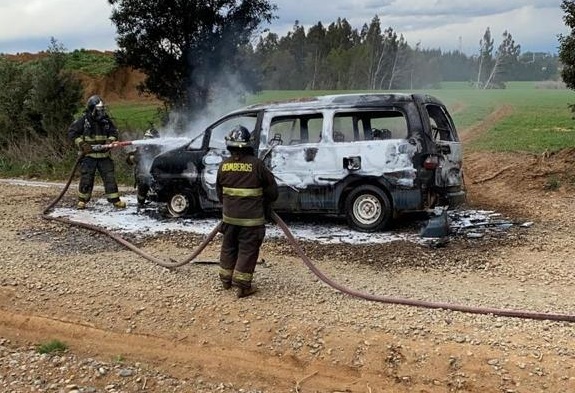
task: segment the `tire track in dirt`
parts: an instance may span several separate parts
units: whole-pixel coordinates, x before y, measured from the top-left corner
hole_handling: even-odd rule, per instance
[[[331,391],[337,387],[344,387],[366,375],[353,368],[343,366],[331,367],[323,363],[306,364],[292,356],[278,357],[238,348],[190,342],[187,338],[173,339],[145,334],[123,333],[100,329],[92,325],[34,315],[13,313],[5,310],[0,310],[0,330],[4,336],[16,337],[23,342],[41,342],[51,338],[57,338],[66,342],[74,353],[103,358],[113,358],[120,355],[127,360],[146,362],[172,376],[183,379],[192,377],[193,372],[219,377],[223,380],[240,380],[251,379],[252,385],[265,387],[274,391],[289,391],[297,382],[312,376],[304,385],[323,391]],[[294,380],[294,385],[285,385],[285,381]]]
[[[499,108],[492,112],[482,121],[472,126],[465,129],[461,132],[461,142],[465,143],[469,143],[482,135],[496,124],[506,117],[510,116],[513,112],[513,106],[509,104],[504,104]]]

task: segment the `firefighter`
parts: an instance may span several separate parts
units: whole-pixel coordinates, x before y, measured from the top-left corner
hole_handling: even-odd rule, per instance
[[[278,198],[278,189],[274,176],[254,154],[250,132],[244,126],[235,126],[226,138],[226,146],[232,156],[223,161],[218,170],[216,184],[216,189],[218,197],[223,206],[222,232],[223,236],[220,255],[220,266],[219,277],[225,290],[237,286],[237,297],[241,298],[251,295],[257,291],[256,287],[252,285],[252,280],[261,245],[265,236],[266,212],[271,212],[271,204]]]
[[[82,156],[80,163],[80,178],[77,207],[84,210],[92,195],[96,171],[98,171],[102,179],[105,191],[105,197],[115,208],[122,209],[126,207],[126,203],[120,199],[115,174],[114,162],[111,157],[110,149],[100,147],[118,141],[118,131],[107,113],[103,100],[97,95],[93,95],[88,99],[86,108],[82,116],[73,122],[68,130],[68,139],[75,144]]]
[[[160,146],[157,144],[147,144],[140,146],[129,153],[126,159],[127,164],[134,166],[134,170],[135,186],[137,190],[137,197],[138,207],[144,207],[148,193],[150,189],[151,179],[149,167],[154,157],[161,152]],[[156,139],[160,137],[159,133],[152,125],[144,134],[144,140]]]

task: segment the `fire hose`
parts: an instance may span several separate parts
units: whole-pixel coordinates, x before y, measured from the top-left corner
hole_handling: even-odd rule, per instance
[[[145,252],[121,236],[96,225],[75,221],[60,217],[49,216],[49,214],[66,193],[72,181],[78,167],[84,155],[80,155],[76,161],[64,187],[60,193],[42,212],[42,217],[47,220],[58,221],[70,225],[82,227],[108,236],[120,244],[146,259],[163,267],[170,268],[175,268],[180,267],[192,262],[212,240],[217,234],[221,225],[219,223],[194,252],[188,258],[181,262],[172,260],[168,261],[158,258]],[[93,151],[101,151],[109,149],[128,146],[133,143],[130,141],[116,142],[105,145],[96,145],[102,147],[96,147]]]
[[[377,295],[354,290],[337,283],[317,268],[307,256],[285,223],[273,210],[270,217],[280,228],[297,254],[308,268],[314,274],[323,282],[329,286],[343,293],[366,300],[384,303],[435,309],[442,309],[467,313],[492,315],[527,319],[575,322],[575,315],[571,314],[549,313],[532,311],[471,306],[451,303],[426,301],[406,298]],[[60,217],[55,217],[48,215],[67,191],[82,157],[81,155],[77,160],[62,191],[43,211],[42,215],[44,219],[57,221],[71,225],[85,228],[108,236],[144,258],[163,267],[171,269],[194,263],[195,259],[216,236],[220,229],[222,222],[218,223],[188,258],[179,262],[172,259],[167,261],[148,254],[120,236],[105,229],[94,225],[75,221]],[[111,148],[128,145],[129,143],[116,142]]]

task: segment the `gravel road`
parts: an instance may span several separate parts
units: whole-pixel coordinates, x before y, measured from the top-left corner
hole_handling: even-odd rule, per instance
[[[237,299],[232,291],[221,290],[217,277],[217,264],[194,264],[171,270],[154,265],[103,235],[40,218],[39,213],[58,193],[58,188],[5,184],[0,189],[0,250],[2,269],[0,280],[0,390],[4,392],[460,392],[575,392],[575,324],[567,322],[513,318],[371,302],[333,290],[309,271],[283,237],[266,240],[255,279],[260,291],[251,298]],[[479,238],[455,237],[439,248],[403,240],[382,244],[329,244],[302,242],[305,252],[330,278],[354,290],[393,297],[529,311],[575,314],[572,246],[574,242],[572,209],[559,218],[537,219],[532,227],[515,226],[506,231]],[[201,241],[202,235],[176,231],[159,234],[130,234],[126,236],[148,253],[184,260]],[[63,353],[39,354],[37,345],[56,339],[69,347]],[[204,261],[217,261],[219,242],[219,237],[199,257]],[[573,204],[572,196],[557,196],[557,203]],[[72,196],[66,196],[61,204],[73,204]],[[411,223],[403,223],[398,230],[409,230]]]

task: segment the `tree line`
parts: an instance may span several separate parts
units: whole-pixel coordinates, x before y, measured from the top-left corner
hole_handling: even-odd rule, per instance
[[[442,81],[464,81],[481,88],[504,88],[507,81],[557,79],[559,66],[558,56],[547,53],[521,53],[520,45],[516,44],[510,32],[504,31],[497,47],[489,27],[478,41],[478,53],[469,56],[459,51],[444,52],[439,49],[424,49],[418,44],[412,46],[399,34],[390,27],[383,29],[378,15],[359,30],[352,27],[345,18],[340,18],[326,27],[320,22],[306,30],[297,21],[292,30],[282,37],[272,33],[259,39],[254,48],[248,47],[241,54],[248,63],[257,64],[261,78],[261,88],[272,90],[296,89],[341,90],[354,89],[383,90],[439,88]]]

